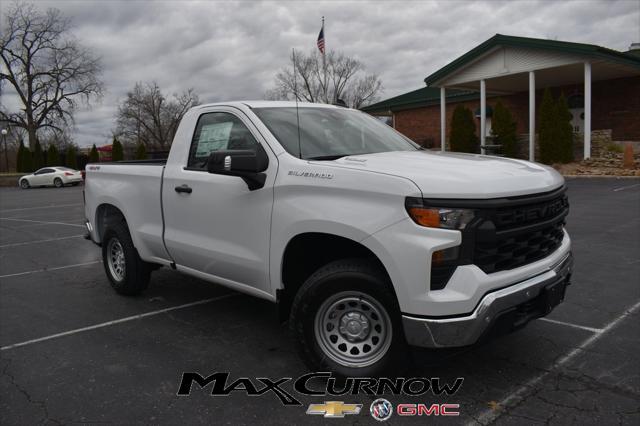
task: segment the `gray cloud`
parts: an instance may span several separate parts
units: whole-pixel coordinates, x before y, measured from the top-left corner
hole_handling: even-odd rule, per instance
[[[102,57],[107,92],[102,102],[77,112],[75,138],[80,145],[103,144],[108,141],[118,103],[137,81],[156,80],[164,91],[174,94],[193,86],[203,102],[243,99],[260,99],[272,83],[275,72],[287,63],[291,48],[310,50],[314,48],[322,17],[326,16],[326,39],[328,48],[341,50],[362,60],[370,71],[380,74],[385,87],[384,98],[421,87],[426,76],[496,33],[591,43],[625,51],[632,41],[640,41],[640,3],[636,1],[497,1],[475,2],[440,1],[384,2],[306,2],[122,1],[37,1],[38,7],[57,7],[73,19],[75,35]],[[16,102],[10,93],[5,91],[3,103],[8,106]]]

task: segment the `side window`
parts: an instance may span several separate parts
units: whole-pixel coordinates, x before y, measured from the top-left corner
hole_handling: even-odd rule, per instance
[[[45,168],[41,169],[40,169],[33,174],[38,175],[50,173],[53,173],[54,171],[53,169]]]
[[[219,112],[220,113],[208,113],[201,115],[196,126],[191,145],[187,167],[203,168],[211,152],[222,150],[256,150],[258,143],[249,130],[242,122],[242,121],[232,114]]]

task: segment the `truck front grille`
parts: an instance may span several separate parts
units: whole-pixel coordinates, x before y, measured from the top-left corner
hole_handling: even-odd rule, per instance
[[[486,274],[516,268],[539,260],[547,256],[554,251],[561,245],[564,235],[565,219],[569,210],[568,200],[563,187],[561,192],[556,191],[549,197],[533,196],[531,203],[527,202],[527,197],[520,197],[513,199],[514,205],[508,205],[493,209],[481,209],[479,214],[480,219],[473,227],[475,231],[472,237],[475,241],[473,253],[473,263],[482,269]]]
[[[517,232],[497,232],[495,240],[490,242],[479,240],[476,246],[474,263],[482,269],[485,273],[489,273],[516,268],[541,259],[547,256],[554,251],[561,245],[564,235],[563,229],[565,222],[561,220],[537,230],[522,229]]]

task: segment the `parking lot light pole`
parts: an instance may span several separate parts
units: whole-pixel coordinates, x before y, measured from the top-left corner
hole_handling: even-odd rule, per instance
[[[3,140],[5,155],[6,172],[8,173],[9,171],[8,150],[7,147],[6,137],[8,133],[7,129],[3,128],[0,132],[1,132]]]

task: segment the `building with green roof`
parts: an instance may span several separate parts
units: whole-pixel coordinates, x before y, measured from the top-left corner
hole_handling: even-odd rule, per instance
[[[499,97],[516,118],[518,131],[527,144],[528,159],[535,160],[536,106],[540,105],[543,90],[549,88],[556,97],[561,93],[568,97],[574,131],[580,143],[576,151],[586,158],[591,157],[591,138],[596,133],[599,141],[640,141],[640,44],[634,42],[626,53],[590,44],[502,35],[496,35],[424,78],[425,87],[361,108],[372,115],[392,117],[392,126],[425,147],[446,149],[451,117],[455,105],[462,104],[472,109],[477,117],[477,130],[483,146],[488,144],[491,131],[491,107]]]

